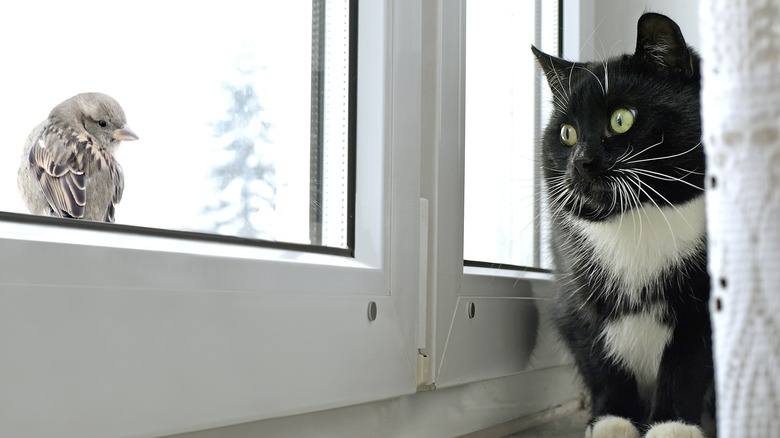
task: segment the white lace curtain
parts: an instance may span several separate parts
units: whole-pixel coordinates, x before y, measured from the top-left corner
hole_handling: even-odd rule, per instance
[[[707,193],[711,271],[713,282],[712,306],[715,343],[719,434],[721,438],[780,437],[780,0],[703,0],[700,4],[701,53],[703,60],[702,79],[703,137],[708,157]]]

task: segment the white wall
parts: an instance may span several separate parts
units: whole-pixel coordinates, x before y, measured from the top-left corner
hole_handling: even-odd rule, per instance
[[[636,41],[636,26],[638,18],[645,12],[656,12],[669,16],[680,26],[687,43],[695,48],[699,48],[698,0],[655,0],[643,1],[589,0],[564,0],[564,27],[574,31],[564,37],[564,57],[574,60],[592,60],[624,53],[633,53]],[[579,16],[579,21],[574,21],[576,16]]]

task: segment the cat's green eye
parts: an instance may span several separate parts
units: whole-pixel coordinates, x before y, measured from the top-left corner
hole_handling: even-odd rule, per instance
[[[613,112],[610,119],[610,123],[611,129],[614,133],[619,134],[627,132],[633,125],[635,116],[635,112],[629,109],[625,108],[619,108]]]
[[[568,124],[564,124],[561,128],[560,135],[562,143],[568,146],[572,146],[577,143],[578,137],[577,139],[577,134],[576,130],[573,126]]]

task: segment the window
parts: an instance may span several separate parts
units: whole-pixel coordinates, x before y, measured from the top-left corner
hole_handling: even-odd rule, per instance
[[[464,256],[466,260],[495,266],[504,265],[543,267],[542,222],[540,191],[541,186],[537,146],[539,142],[538,133],[549,111],[546,84],[540,82],[535,61],[529,50],[532,44],[552,53],[557,53],[558,1],[519,2],[510,0],[467,2],[466,68],[465,189],[465,231]]]
[[[423,192],[428,201],[430,218],[429,310],[433,315],[426,326],[426,344],[423,350],[428,359],[430,380],[438,388],[455,386],[481,379],[533,373],[544,368],[554,369],[566,363],[554,350],[550,329],[544,317],[545,301],[550,295],[551,274],[537,269],[518,269],[543,267],[539,236],[515,243],[525,258],[508,259],[507,240],[516,240],[511,229],[501,230],[500,225],[511,221],[493,215],[515,197],[534,208],[539,204],[533,185],[533,149],[518,136],[508,135],[528,125],[531,132],[524,139],[533,141],[537,125],[536,95],[542,84],[533,73],[532,43],[554,53],[558,26],[557,2],[459,2],[442,2],[439,9],[441,29],[428,38],[436,42],[433,85],[422,88],[436,90],[432,96],[422,94],[435,102],[431,121],[423,124],[423,132],[430,128],[433,150],[425,160],[424,176],[430,175],[432,189]],[[520,16],[541,16],[523,38],[514,41],[509,35],[514,26],[524,26]],[[493,150],[479,141],[470,144],[470,134],[479,140],[481,131],[503,131]],[[495,96],[473,102],[469,100],[475,79],[477,92],[515,94],[515,100]],[[486,126],[472,125],[473,110],[491,114],[495,122]],[[525,190],[527,197],[509,193],[494,182],[501,179],[501,184],[513,183]],[[483,238],[477,233],[492,231],[487,252],[473,244]],[[487,74],[470,76],[470,69],[481,62],[490,62]],[[493,199],[478,208],[468,202],[470,194]],[[512,159],[520,162],[515,166],[505,165],[506,174],[493,177],[499,165]],[[477,154],[492,155],[487,161],[475,160],[469,151],[475,147]],[[475,190],[468,187],[475,182],[488,182]],[[536,220],[540,207],[525,219]],[[532,83],[516,83],[518,74]],[[496,83],[505,88],[496,90],[485,83]],[[483,217],[473,220],[473,208]],[[528,71],[521,75],[518,66],[525,66]],[[515,269],[494,269],[509,264]],[[491,28],[488,15],[494,20]],[[485,47],[473,44],[482,41]]]
[[[290,2],[263,0],[250,3],[232,0],[181,5],[166,2],[112,7],[88,0],[58,4],[27,2],[0,20],[0,36],[5,41],[18,41],[3,51],[9,66],[0,87],[3,103],[0,114],[7,128],[0,184],[0,210],[27,213],[17,192],[16,173],[24,139],[55,105],[77,93],[100,90],[119,100],[139,141],[122,143],[118,156],[125,173],[125,192],[116,214],[118,224],[215,234],[348,249],[352,232],[350,157],[350,98],[354,96],[355,76],[350,74],[350,4],[350,0],[314,0]]]
[[[14,359],[0,363],[1,374],[16,376],[12,383],[5,379],[0,404],[14,407],[4,413],[0,436],[156,436],[396,397],[415,392],[414,364],[419,266],[419,124],[419,60],[402,38],[411,38],[393,30],[396,23],[419,28],[419,16],[412,13],[396,21],[394,10],[384,2],[361,2],[357,15],[359,35],[356,102],[360,116],[353,129],[360,153],[355,155],[354,246],[351,257],[294,246],[249,246],[232,239],[192,239],[185,235],[107,225],[55,227],[50,219],[21,220],[9,213],[0,216],[0,308],[6,309],[1,346]],[[270,25],[285,18],[286,3],[274,2],[269,14],[249,13],[246,2],[199,3],[187,6],[160,4],[147,13],[125,4],[113,16],[104,4],[84,4],[84,8],[96,8],[113,19],[125,12],[124,20],[111,32],[126,31],[146,40],[159,31],[180,38],[155,41],[168,50],[151,54],[126,48],[119,59],[131,61],[136,92],[123,95],[112,91],[110,77],[80,78],[81,89],[101,89],[121,100],[134,131],[145,140],[123,145],[122,153],[154,137],[147,125],[165,121],[176,134],[182,115],[162,104],[164,98],[178,102],[186,116],[201,107],[220,121],[231,98],[220,85],[226,76],[214,76],[215,90],[186,85],[190,75],[219,61],[221,68],[234,68],[234,60],[218,43],[223,37],[212,32],[216,22]],[[312,72],[309,68],[283,73],[263,85],[287,103],[284,88],[292,81],[308,90],[288,104],[307,127],[310,120]],[[288,12],[299,19],[302,37],[288,43],[278,34],[259,43],[252,49],[278,51],[280,58],[298,46],[310,63],[313,11],[296,3]],[[2,87],[40,85],[40,95],[49,95],[56,85],[37,69],[29,77],[4,79]],[[181,132],[192,140],[223,145],[205,122],[194,132]],[[309,237],[309,171],[303,173],[303,235]],[[126,165],[128,191],[132,182],[129,175],[155,177],[166,172],[157,167],[132,173],[132,159]],[[38,24],[29,27],[56,41],[63,27]],[[63,20],[74,6],[44,4],[48,14]],[[295,162],[307,169],[312,142],[308,134],[301,137],[305,160]],[[92,42],[99,33],[77,28],[81,42]],[[158,194],[171,194],[177,184],[157,185]],[[165,144],[154,143],[146,159],[164,151]],[[99,40],[95,51],[117,49],[109,42]],[[152,93],[138,84],[168,84]],[[181,226],[165,213],[156,213],[172,226]],[[324,175],[322,183],[341,182],[343,178]],[[154,102],[147,116],[137,103]],[[14,44],[6,50],[32,59]],[[393,113],[411,116],[404,124],[394,119]],[[343,108],[344,103],[325,99],[323,104]],[[390,63],[395,53],[409,64]],[[205,105],[200,99],[213,98],[221,104]],[[340,129],[344,118],[335,116],[333,125]],[[373,321],[368,317],[370,308],[377,311]],[[404,66],[394,75],[391,66]],[[199,45],[184,44],[193,38]]]

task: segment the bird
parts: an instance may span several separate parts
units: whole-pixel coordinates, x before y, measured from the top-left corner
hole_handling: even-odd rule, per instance
[[[28,136],[24,145],[17,181],[21,196],[31,214],[114,223],[116,206],[121,201],[124,188],[124,176],[122,168],[116,159],[115,152],[122,141],[134,141],[140,139],[127,125],[125,113],[119,103],[109,95],[98,92],[88,92],[75,95],[54,107],[46,119],[34,128]]]

